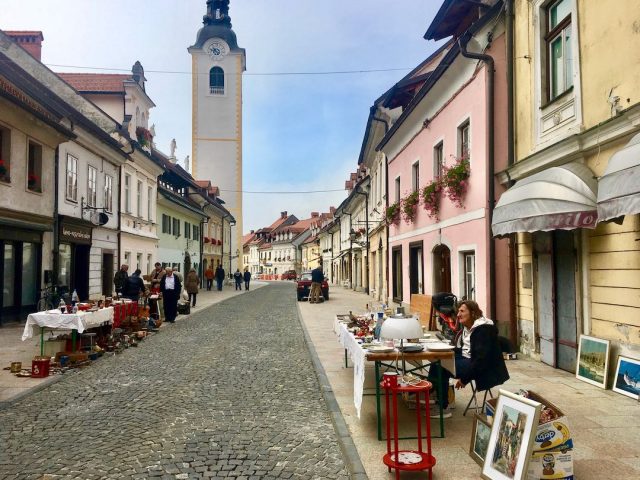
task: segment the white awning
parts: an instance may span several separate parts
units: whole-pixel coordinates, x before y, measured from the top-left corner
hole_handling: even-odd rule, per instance
[[[636,134],[625,147],[612,156],[603,175],[599,180],[597,200],[598,222],[609,220],[620,216],[640,213],[640,134]]]
[[[596,193],[598,186],[593,172],[586,166],[575,162],[571,162],[562,166],[552,167],[520,180],[501,196],[493,212],[492,229],[494,237],[520,232],[548,231],[557,229],[570,230],[578,228],[594,228],[597,220]]]

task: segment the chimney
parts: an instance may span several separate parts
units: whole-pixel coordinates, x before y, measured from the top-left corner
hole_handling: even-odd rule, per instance
[[[311,216],[312,218],[316,218],[319,217],[319,212],[311,212]]]
[[[335,207],[331,206],[329,210],[331,214],[334,214],[336,209]]]
[[[281,219],[286,219],[288,215],[287,216],[287,211],[283,211],[282,213],[281,211]]]
[[[41,44],[44,39],[43,35],[41,31],[4,31],[4,33],[11,37],[13,40],[30,54],[39,61],[41,61],[41,50],[42,46]]]

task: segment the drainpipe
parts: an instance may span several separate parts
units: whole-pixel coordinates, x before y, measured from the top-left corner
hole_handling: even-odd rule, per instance
[[[56,146],[54,160],[54,191],[53,226],[53,247],[52,254],[53,252],[52,267],[52,285],[57,286],[59,277],[59,216],[58,218],[59,210],[58,202],[59,196],[59,147]]]
[[[203,241],[203,232],[204,218],[200,220],[199,242],[200,240],[199,251],[200,256],[199,269],[199,277],[202,289],[206,285],[204,284],[203,271],[203,258],[204,254]],[[209,219],[207,216],[207,222]]]
[[[385,264],[385,279],[387,290],[385,293],[385,305],[388,301],[389,297],[389,229],[388,225],[385,229],[385,243],[386,247]],[[385,198],[385,213],[386,215],[386,210],[389,206],[389,202],[388,193],[389,189],[388,176],[388,162],[385,154],[385,190],[384,194]],[[385,128],[385,136],[390,128],[387,120],[373,116],[372,120],[383,123]],[[376,107],[371,107],[372,116],[374,114]]]
[[[222,217],[221,222],[221,249],[220,260],[220,264],[223,268],[224,250],[224,221],[228,216],[228,214],[224,214]]]
[[[494,118],[495,97],[494,74],[494,58],[486,54],[467,52],[466,47],[471,35],[467,34],[457,40],[461,54],[465,57],[485,62],[487,71],[487,88],[488,92],[487,111],[487,118],[488,170],[487,178],[488,184],[488,220],[489,230],[488,234],[489,254],[489,313],[490,317],[495,319],[496,309],[496,294],[495,290],[496,286],[495,271],[495,243],[490,229],[495,201],[494,168],[494,127],[495,123]],[[491,38],[489,38],[489,42],[487,48],[491,43]]]
[[[507,168],[511,167],[515,161],[514,99],[514,21],[513,0],[505,0],[506,33],[505,31],[506,57],[507,91]],[[509,338],[513,346],[518,345],[517,324],[517,317],[516,286],[518,281],[517,274],[517,234],[514,233],[509,236],[509,252],[510,256],[509,269],[510,286],[509,303],[510,319]],[[508,187],[511,187],[514,182],[509,180]]]

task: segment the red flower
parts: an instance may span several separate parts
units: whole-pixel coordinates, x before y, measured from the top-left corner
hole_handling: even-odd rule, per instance
[[[37,183],[38,179],[38,177],[34,174],[29,174],[28,177],[28,184],[30,185],[34,185]]]

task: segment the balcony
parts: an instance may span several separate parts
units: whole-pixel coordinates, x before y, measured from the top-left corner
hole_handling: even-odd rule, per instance
[[[224,95],[224,87],[214,86],[210,86],[210,94],[213,95]]]

